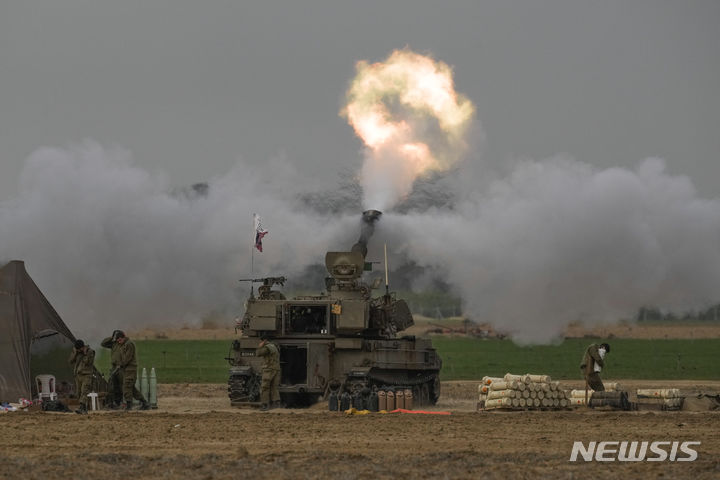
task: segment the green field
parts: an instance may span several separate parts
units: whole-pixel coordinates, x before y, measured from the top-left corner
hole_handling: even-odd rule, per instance
[[[224,358],[228,356],[232,340],[133,340],[136,346],[139,369],[155,367],[159,383],[227,383],[229,365]],[[96,356],[96,366],[103,372],[109,372],[109,350],[100,348]]]
[[[520,374],[529,373],[547,374],[556,379],[580,379],[579,364],[586,347],[593,340],[583,339],[567,339],[561,345],[520,347],[508,340],[497,340],[434,336],[433,343],[443,360],[442,380],[479,379],[486,375],[501,376],[508,372]],[[720,339],[669,340],[613,339],[603,377],[609,379],[679,379],[720,380]],[[227,381],[228,365],[224,359],[229,353],[231,340],[137,340],[139,367],[155,367],[159,383],[223,383]],[[109,371],[109,355],[107,350],[99,348],[97,366],[104,372]]]
[[[586,347],[594,341],[590,339],[566,339],[561,345],[520,347],[508,340],[486,340],[467,338],[434,337],[433,343],[443,358],[442,378],[446,380],[457,379],[478,379],[484,376],[501,376],[508,372],[519,374],[530,373],[547,374],[556,379],[581,379],[579,365]],[[611,345],[602,377],[616,379],[683,379],[720,380],[720,339],[669,340],[613,339],[607,342]]]

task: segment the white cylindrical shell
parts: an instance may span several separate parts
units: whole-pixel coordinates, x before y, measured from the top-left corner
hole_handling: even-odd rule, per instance
[[[503,381],[497,381],[490,384],[489,389],[490,391],[497,390],[513,390],[518,388],[518,382],[514,381],[507,381],[501,380]]]
[[[539,390],[535,392],[538,399],[542,399],[546,398],[546,395],[544,391],[540,390]]]
[[[547,375],[527,374],[527,378],[528,376],[532,382],[541,383],[547,383],[551,381],[551,376]]]
[[[506,407],[504,408],[512,407],[514,399],[508,398],[502,398],[498,399],[494,399],[490,400],[490,399],[486,401],[485,406],[486,409],[497,408],[501,408]]]
[[[538,390],[537,384],[532,382],[527,384],[526,385],[527,389],[533,392]]]
[[[518,406],[519,408],[523,408],[527,406],[527,400],[523,398],[516,398],[517,401],[518,399]]]
[[[568,399],[567,398],[563,398],[559,400],[560,405],[558,405],[562,408],[566,408],[568,407],[570,403]]]
[[[503,377],[507,381],[518,381],[518,382],[527,384],[531,383],[531,382],[530,378],[526,375],[516,375],[509,373],[508,373]]]
[[[585,397],[585,390],[572,390],[570,393],[570,397],[580,397],[584,399]],[[594,390],[589,389],[588,391],[587,389],[588,398],[591,397]]]
[[[157,377],[156,372],[154,367],[151,367],[149,379],[149,386],[148,399],[147,397],[148,402],[153,409],[157,409]]]
[[[494,377],[484,376],[482,380],[482,384],[487,385],[489,385],[495,381],[500,381],[505,380],[501,377]]]
[[[140,384],[140,392],[142,396],[146,399],[148,398],[149,390],[149,379],[146,368],[144,366],[142,369]]]
[[[538,397],[538,392],[534,391],[530,391],[530,398],[533,399],[537,399]]]
[[[549,383],[550,387],[551,390],[554,391],[560,390],[560,386],[558,381],[554,381]]]
[[[488,400],[496,399],[501,398],[515,398],[517,392],[513,390],[491,390],[488,395]]]
[[[489,391],[489,386],[487,385],[480,384],[478,388],[479,393],[483,394],[487,394]]]
[[[541,406],[541,400],[537,398],[533,398],[535,399],[532,399],[532,405],[536,408]]]
[[[573,405],[586,405],[584,397],[571,397],[570,402]]]
[[[526,399],[529,399],[531,395],[531,392],[528,390],[523,390],[521,393],[522,397]]]
[[[621,385],[617,382],[606,382],[608,383],[604,383],[605,390],[608,391],[622,391],[622,389]]]
[[[551,391],[551,388],[549,383],[536,383],[535,386],[536,386],[536,390],[541,390],[547,393]]]
[[[561,400],[555,398],[553,399],[552,400],[552,405],[555,409],[556,408],[560,407]]]
[[[679,389],[637,389],[637,398],[675,398],[680,396],[680,392]]]

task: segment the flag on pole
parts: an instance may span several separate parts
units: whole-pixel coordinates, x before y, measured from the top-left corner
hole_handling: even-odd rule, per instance
[[[262,228],[260,216],[256,214],[253,214],[254,224],[254,246],[259,252],[263,252],[262,245],[262,239],[268,232]]]

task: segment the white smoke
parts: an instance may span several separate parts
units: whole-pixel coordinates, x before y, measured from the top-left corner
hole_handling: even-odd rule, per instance
[[[646,159],[634,170],[615,168],[600,170],[570,159],[557,158],[544,161],[526,161],[518,165],[510,176],[456,205],[453,210],[394,216],[385,214],[382,224],[392,228],[392,243],[399,244],[409,258],[441,275],[463,297],[465,313],[476,320],[489,322],[508,333],[519,343],[544,343],[559,337],[569,323],[577,321],[590,325],[628,318],[642,305],[654,305],[677,311],[708,306],[720,298],[720,199],[701,200],[687,177],[667,175],[662,159]]]
[[[450,284],[462,296],[465,312],[475,320],[491,322],[520,342],[548,342],[561,335],[566,325],[577,320],[589,325],[630,316],[643,304],[678,310],[703,307],[720,300],[720,199],[700,199],[688,177],[668,175],[661,160],[643,160],[635,170],[616,168],[601,170],[567,158],[519,162],[510,175],[487,182],[488,174],[467,169],[441,179],[443,190],[455,193],[451,209],[422,203],[423,207],[384,213],[369,244],[369,258],[382,258],[382,243],[388,242],[391,266],[409,259]],[[211,310],[239,313],[247,288],[236,283],[239,277],[284,274],[292,278],[308,265],[322,263],[325,251],[349,248],[358,238],[360,212],[333,214],[296,206],[302,194],[303,176],[288,159],[276,158],[255,169],[241,162],[229,174],[209,180],[207,194],[191,198],[173,193],[166,179],[137,167],[129,153],[88,142],[68,148],[41,148],[26,161],[17,197],[0,205],[0,260],[23,259],[31,275],[72,329],[85,337],[148,324],[194,323]],[[265,253],[254,253],[254,272],[251,268],[252,213],[260,214],[269,233],[264,240]],[[314,204],[324,205],[317,197],[311,197]]]
[[[291,275],[311,261],[321,261],[326,245],[317,238],[332,240],[340,228],[357,218],[329,222],[319,215],[293,213],[294,191],[297,175],[283,158],[269,161],[261,171],[241,164],[226,176],[210,180],[207,195],[189,199],[183,195],[173,195],[165,179],[138,168],[127,151],[105,149],[92,141],[64,149],[42,148],[28,158],[21,176],[18,197],[0,205],[0,260],[24,259],[27,270],[68,324],[84,336],[103,334],[116,328],[193,323],[212,310],[240,313],[242,302],[237,281],[241,277],[286,273]],[[252,212],[260,214],[269,233],[264,241],[267,253],[250,255],[253,238]],[[250,287],[244,284],[243,297]]]

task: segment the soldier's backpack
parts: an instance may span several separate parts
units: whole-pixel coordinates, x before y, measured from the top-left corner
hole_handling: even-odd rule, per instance
[[[72,412],[65,404],[58,400],[49,400],[47,401],[43,401],[42,406],[42,411],[59,412]]]

